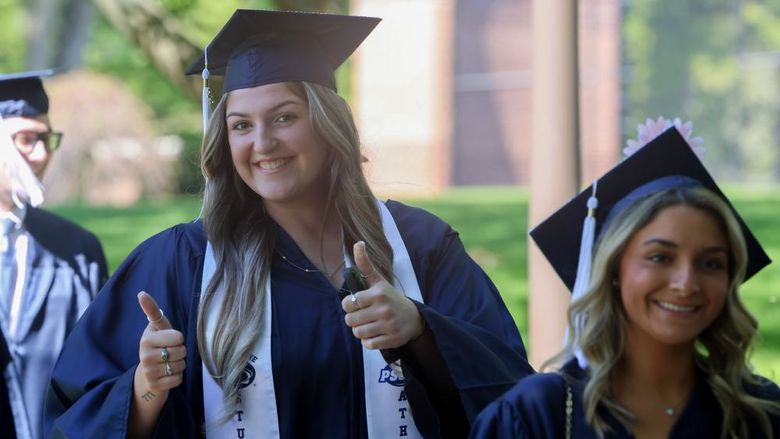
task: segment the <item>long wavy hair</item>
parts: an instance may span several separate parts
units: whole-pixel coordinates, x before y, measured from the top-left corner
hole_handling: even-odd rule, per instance
[[[220,421],[225,422],[233,416],[239,405],[239,385],[243,370],[259,337],[264,313],[264,285],[269,280],[271,263],[275,246],[274,223],[264,208],[263,199],[243,182],[232,162],[227,135],[226,112],[227,93],[217,105],[208,127],[201,150],[201,167],[205,180],[202,213],[204,228],[214,251],[216,262],[215,273],[201,297],[197,325],[198,347],[208,371],[223,390],[225,414]],[[326,210],[323,214],[323,230],[327,216],[335,212],[341,222],[346,246],[350,248],[356,241],[365,240],[369,258],[380,273],[388,279],[392,278],[392,249],[384,235],[379,211],[362,169],[363,156],[361,152],[359,138],[352,114],[346,102],[331,89],[314,83],[289,82],[290,90],[307,102],[310,123],[323,148],[328,149],[329,175]],[[205,327],[206,316],[215,306],[219,311],[213,336],[207,341]],[[224,291],[220,304],[214,300],[218,288]]]
[[[779,403],[750,396],[745,388],[761,385],[758,378],[750,372],[748,361],[751,345],[757,331],[757,322],[739,299],[738,288],[744,279],[747,263],[747,249],[740,226],[731,210],[721,198],[703,187],[682,187],[663,190],[640,199],[620,213],[607,227],[596,244],[591,280],[586,293],[569,307],[568,322],[570,334],[574,331],[573,319],[575,315],[587,316],[580,335],[580,346],[589,363],[589,377],[583,392],[583,403],[586,421],[602,438],[609,430],[609,426],[598,412],[598,406],[602,406],[628,428],[636,421],[634,415],[615,400],[612,391],[612,380],[623,354],[627,321],[619,291],[612,282],[618,278],[620,261],[628,244],[635,233],[653,220],[660,211],[669,207],[682,205],[700,209],[710,214],[720,222],[729,244],[729,283],[726,301],[720,314],[696,339],[695,365],[705,377],[722,410],[722,437],[749,437],[748,420],[754,420],[768,437],[772,437],[771,426],[767,412],[780,413]],[[574,348],[571,339],[560,354],[545,363],[545,367],[573,357]]]

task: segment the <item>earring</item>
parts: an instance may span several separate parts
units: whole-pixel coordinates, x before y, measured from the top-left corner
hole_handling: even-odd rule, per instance
[[[617,291],[620,290],[620,286],[618,280],[616,279],[612,279],[611,283],[613,290]]]

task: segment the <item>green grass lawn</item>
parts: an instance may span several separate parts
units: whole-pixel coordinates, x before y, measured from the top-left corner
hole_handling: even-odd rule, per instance
[[[497,285],[522,334],[527,334],[527,235],[528,191],[521,188],[491,188],[456,189],[434,199],[404,200],[408,203],[425,208],[449,222],[458,231],[471,256],[481,265]],[[776,187],[739,187],[726,187],[727,193],[764,246],[770,257],[778,262],[765,269],[742,287],[742,298],[759,322],[761,340],[757,343],[752,360],[758,372],[776,380],[780,368],[780,260],[780,233],[776,233],[780,225],[780,190]],[[96,233],[103,243],[112,272],[133,248],[144,239],[169,226],[194,219],[199,211],[199,200],[194,198],[177,198],[165,202],[140,204],[126,209],[103,208],[72,205],[55,206],[51,209],[81,224]]]

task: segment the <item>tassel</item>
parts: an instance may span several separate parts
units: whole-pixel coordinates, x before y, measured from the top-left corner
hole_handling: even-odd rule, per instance
[[[595,213],[598,206],[598,200],[596,196],[597,188],[597,181],[594,181],[592,188],[592,194],[587,201],[588,213],[583,223],[583,228],[579,256],[577,274],[574,286],[572,290],[572,302],[582,297],[586,292],[589,285],[591,276],[592,254],[595,237],[596,222]],[[587,366],[587,359],[580,349],[579,341],[585,322],[586,316],[577,314],[573,316],[574,333],[573,338],[574,353],[580,367],[584,370]],[[567,331],[567,340],[569,335]]]
[[[44,200],[44,187],[15,146],[3,120],[2,116],[0,116],[0,165],[8,175],[5,176],[9,181],[11,188],[11,194],[13,203],[19,208],[23,208],[26,202],[35,207],[39,206]]]
[[[211,111],[210,108],[210,97],[209,78],[210,74],[208,68],[208,45],[204,50],[204,68],[202,72],[203,83],[202,92],[202,106],[203,128],[204,136],[208,126]]]

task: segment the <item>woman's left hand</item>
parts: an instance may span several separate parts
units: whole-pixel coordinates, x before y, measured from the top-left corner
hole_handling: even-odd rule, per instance
[[[364,275],[368,285],[368,289],[346,296],[342,302],[342,307],[346,313],[345,320],[347,325],[351,327],[354,336],[361,340],[362,345],[369,349],[381,349],[398,348],[419,337],[425,329],[422,317],[414,303],[377,272],[368,257],[364,242],[360,241],[353,246],[355,263]]]

